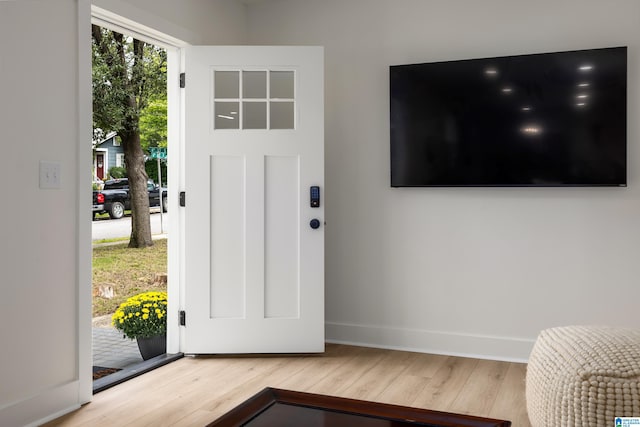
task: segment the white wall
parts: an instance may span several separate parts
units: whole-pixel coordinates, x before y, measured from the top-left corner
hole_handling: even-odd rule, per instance
[[[79,254],[82,248],[90,249],[89,240],[83,246],[78,239],[81,228],[89,229],[89,214],[79,216],[80,188],[86,188],[84,203],[90,203],[91,155],[86,155],[86,171],[77,170],[81,114],[77,102],[83,94],[79,90],[78,2],[74,0],[36,1],[26,2],[0,2],[0,145],[3,151],[0,179],[5,185],[0,220],[0,290],[0,341],[2,345],[2,362],[0,366],[0,425],[22,425],[76,406],[90,394],[90,365],[85,363],[80,373],[82,358],[87,362],[88,348],[81,350],[77,343],[82,339],[89,341],[90,324],[81,329],[78,320],[83,317],[89,323],[90,307],[81,308],[78,303],[81,294],[90,302],[90,269],[81,267],[78,260],[91,258]],[[41,160],[57,162],[60,167],[60,187],[56,189],[39,189],[39,164]]]
[[[460,0],[280,0],[248,6],[248,44],[325,45],[326,63],[326,311],[328,338],[338,341],[503,359],[526,359],[540,329],[567,324],[608,324],[638,327],[637,302],[640,298],[638,248],[640,241],[640,185],[639,112],[640,1],[550,0],[531,2],[507,0],[464,1]],[[629,93],[629,188],[492,188],[392,189],[389,185],[389,136],[388,65],[397,64],[615,46],[628,45]]]

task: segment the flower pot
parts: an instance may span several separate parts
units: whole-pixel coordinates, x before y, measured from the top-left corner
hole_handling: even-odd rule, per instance
[[[163,334],[148,338],[137,338],[137,343],[143,360],[147,360],[152,358],[166,353],[166,334]]]

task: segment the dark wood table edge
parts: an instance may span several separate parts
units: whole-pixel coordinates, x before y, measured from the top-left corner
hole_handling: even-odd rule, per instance
[[[457,414],[403,406],[316,394],[293,391],[267,387],[208,425],[208,427],[218,427],[241,426],[257,416],[271,406],[277,403],[293,405],[323,410],[375,417],[398,421],[435,424],[444,427],[511,427],[510,421],[478,417],[464,414]]]

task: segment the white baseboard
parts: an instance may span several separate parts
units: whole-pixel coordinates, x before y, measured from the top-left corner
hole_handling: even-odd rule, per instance
[[[326,342],[335,343],[427,353],[494,360],[526,363],[536,339],[525,339],[509,337],[476,335],[423,330],[393,328],[365,325],[360,325],[326,322]]]

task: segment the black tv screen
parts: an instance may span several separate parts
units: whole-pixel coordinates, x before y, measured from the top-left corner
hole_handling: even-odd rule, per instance
[[[610,48],[390,66],[390,117],[391,187],[436,186],[626,186],[626,125],[627,47]]]

